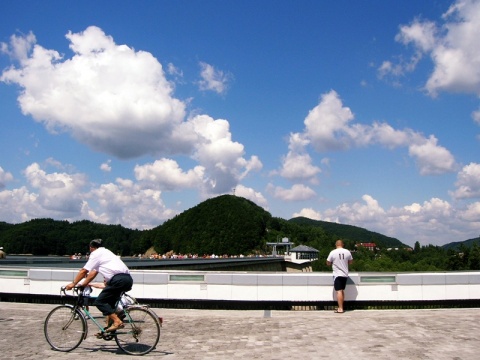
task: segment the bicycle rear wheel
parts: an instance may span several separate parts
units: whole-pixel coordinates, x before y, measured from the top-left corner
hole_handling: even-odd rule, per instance
[[[160,337],[160,327],[157,315],[145,308],[130,308],[124,311],[128,314],[124,320],[124,328],[116,331],[115,338],[117,345],[126,353],[132,355],[143,355],[148,353],[154,349],[158,342]]]
[[[55,308],[48,314],[44,324],[44,332],[47,342],[56,350],[66,352],[70,351],[78,347],[83,340],[86,333],[87,324],[85,319],[79,310],[67,305],[62,305]]]

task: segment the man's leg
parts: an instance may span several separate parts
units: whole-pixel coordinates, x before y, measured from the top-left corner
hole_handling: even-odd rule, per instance
[[[106,331],[110,332],[114,331],[123,326],[123,321],[119,318],[114,309],[115,305],[119,299],[121,293],[125,291],[129,291],[132,287],[133,281],[130,275],[124,274],[120,274],[113,277],[107,284],[107,286],[104,291],[108,289],[109,295],[108,294],[109,303],[111,310],[108,311],[107,322],[110,326]]]
[[[119,295],[118,291],[107,286],[99,295],[95,300],[93,305],[94,305],[101,311],[104,316],[107,316],[114,312],[113,306],[116,302]]]
[[[112,316],[114,313],[114,308],[117,301],[120,295],[121,291],[114,286],[107,285],[102,291],[96,299],[93,305],[95,305],[102,313],[106,318],[106,323],[105,328],[114,325],[118,328],[118,326],[123,323],[116,315]]]
[[[344,290],[340,290],[336,292],[337,296],[337,300],[338,306],[337,312],[342,312],[344,311],[343,307],[344,301]]]
[[[335,311],[338,313],[343,313],[344,311],[344,290],[346,287],[347,278],[345,277],[336,277],[334,281],[334,288],[336,292],[337,297],[338,309]]]

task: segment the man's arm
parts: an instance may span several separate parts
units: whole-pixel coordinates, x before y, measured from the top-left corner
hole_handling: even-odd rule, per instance
[[[79,270],[72,283],[69,284],[65,286],[66,290],[70,290],[76,286],[79,282],[87,276],[88,272],[86,269],[83,268]]]
[[[332,264],[333,263],[327,260],[326,263],[327,266],[331,266]]]
[[[104,289],[106,286],[105,280],[104,282],[93,282],[89,283],[90,286],[96,288],[100,289]]]
[[[67,289],[65,290],[70,290],[76,286],[77,284],[83,280],[82,285],[82,286],[86,286],[91,281],[95,278],[98,272],[94,270],[93,270],[89,272],[85,268],[81,268],[83,269],[80,269],[73,282],[69,284],[65,287]]]
[[[86,277],[82,283],[82,286],[86,286],[97,276],[98,272],[95,270],[91,270]]]

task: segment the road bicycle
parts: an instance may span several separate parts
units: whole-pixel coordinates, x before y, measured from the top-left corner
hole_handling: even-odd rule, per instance
[[[147,305],[140,304],[132,297],[124,292],[117,305],[117,314],[123,321],[124,327],[113,332],[105,332],[107,326],[102,326],[90,313],[88,307],[90,298],[87,289],[91,292],[91,288],[77,287],[72,289],[74,295],[67,295],[66,290],[63,286],[60,291],[61,295],[74,300],[74,304],[66,304],[55,307],[46,317],[44,325],[44,333],[47,341],[54,350],[65,352],[71,351],[78,347],[88,334],[88,327],[87,320],[91,319],[100,331],[96,336],[100,339],[109,341],[114,339],[121,350],[130,355],[144,355],[153,350],[159,342],[162,319]]]

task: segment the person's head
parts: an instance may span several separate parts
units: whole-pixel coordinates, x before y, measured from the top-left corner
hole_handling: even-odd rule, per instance
[[[99,248],[100,247],[102,247],[102,240],[100,239],[95,239],[91,241],[90,242],[89,246],[90,248],[90,252],[91,252]]]
[[[337,240],[335,244],[337,248],[338,247],[344,247],[344,243],[343,240],[339,240],[341,239]]]

